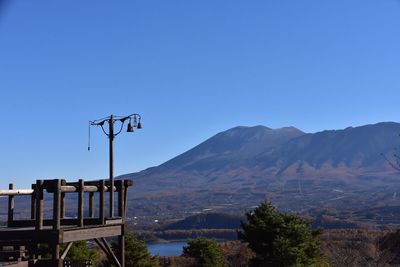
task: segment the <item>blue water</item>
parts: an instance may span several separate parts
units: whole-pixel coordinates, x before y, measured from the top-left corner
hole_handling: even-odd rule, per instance
[[[149,251],[152,255],[165,256],[178,256],[182,254],[182,250],[183,246],[185,246],[188,244],[185,242],[173,242],[169,243],[161,243],[147,244],[148,249]]]

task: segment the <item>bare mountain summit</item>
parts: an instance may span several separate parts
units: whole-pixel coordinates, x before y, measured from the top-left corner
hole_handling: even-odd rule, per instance
[[[382,205],[399,205],[400,203],[395,197],[400,189],[400,175],[392,169],[381,154],[393,155],[393,149],[399,145],[400,124],[389,122],[339,130],[324,131],[316,133],[305,133],[293,127],[271,129],[263,126],[247,127],[236,127],[218,134],[190,150],[158,166],[136,173],[124,175],[123,178],[132,178],[136,181],[131,195],[133,199],[131,207],[136,214],[163,214],[182,213],[208,209],[228,211],[245,210],[265,199],[269,199],[282,208],[290,210],[303,211],[320,207],[347,208],[355,207],[359,209]]]

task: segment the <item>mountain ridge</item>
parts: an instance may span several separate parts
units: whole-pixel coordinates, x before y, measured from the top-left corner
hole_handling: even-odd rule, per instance
[[[273,129],[261,125],[250,127],[238,126],[216,134],[193,148],[156,167],[150,168],[137,173],[123,175],[121,178],[133,178],[135,182],[132,199],[138,204],[139,213],[150,213],[143,207],[151,207],[156,215],[162,211],[167,213],[196,211],[206,208],[223,211],[232,210],[245,210],[265,199],[272,201],[284,209],[302,211],[326,206],[335,208],[357,206],[364,208],[373,205],[388,204],[399,205],[391,200],[391,196],[400,188],[398,173],[392,169],[381,154],[390,155],[399,142],[400,124],[393,122],[383,122],[338,130],[329,130],[313,133],[306,133],[294,127],[285,127]],[[380,191],[368,199],[364,196],[375,191]]]

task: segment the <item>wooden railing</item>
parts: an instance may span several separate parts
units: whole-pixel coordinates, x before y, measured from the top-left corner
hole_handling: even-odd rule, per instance
[[[105,202],[105,193],[111,190],[109,182],[104,180],[92,181],[85,181],[81,179],[77,182],[69,183],[61,179],[56,179],[52,180],[37,180],[36,184],[32,184],[32,189],[21,189],[23,190],[14,189],[14,185],[10,184],[8,190],[0,190],[0,196],[8,196],[7,227],[35,227],[35,229],[40,230],[47,226],[51,226],[55,230],[67,225],[74,225],[82,228],[86,225],[121,224],[125,222],[127,197],[127,188],[134,183],[130,180],[116,180],[112,190],[118,194],[117,205],[118,203],[118,213],[116,217],[110,218],[105,218],[105,209],[107,208]],[[31,196],[30,215],[30,219],[18,220],[14,220],[15,197],[20,196],[27,196]],[[66,194],[77,194],[77,213],[76,218],[65,218],[66,206]],[[44,219],[44,198],[45,192],[49,193],[53,195],[53,202],[52,219]],[[85,204],[85,193],[88,193],[87,217],[84,216]],[[95,194],[98,194],[98,213],[95,217]]]

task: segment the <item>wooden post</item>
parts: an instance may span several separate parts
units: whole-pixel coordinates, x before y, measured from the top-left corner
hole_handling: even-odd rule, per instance
[[[84,183],[83,179],[79,179],[78,194],[78,225],[79,227],[83,227],[84,223]]]
[[[65,199],[66,194],[65,192],[61,192],[61,201],[60,214],[61,218],[65,218],[65,211],[66,197]]]
[[[41,230],[43,227],[43,180],[37,180],[36,183],[36,225],[35,229],[37,230]]]
[[[94,218],[94,192],[90,192],[89,195],[89,216],[90,218]]]
[[[11,226],[14,218],[14,195],[9,195],[8,198],[8,221],[7,223],[9,228]],[[9,184],[9,188],[10,190],[14,189],[14,187],[12,183]]]
[[[53,181],[53,185],[52,185],[54,189],[53,198],[53,230],[59,230],[61,225],[60,220],[61,222],[61,181],[60,179],[56,179],[54,180]]]
[[[122,267],[125,267],[125,239],[124,235],[125,229],[125,190],[126,190],[124,180],[119,180],[117,185],[118,195],[118,213],[122,220],[123,225],[123,229],[121,234],[118,238],[119,247],[118,254],[120,263]]]
[[[37,192],[36,188],[35,190],[36,186],[35,184],[32,184],[31,187],[33,190],[33,192],[31,196],[31,219],[34,220],[36,215],[36,190]]]
[[[122,219],[124,223],[124,218],[125,210],[124,212],[125,207],[124,198],[125,197],[124,194],[125,187],[124,186],[124,180],[119,180],[117,181],[118,199],[118,214]]]
[[[104,224],[105,220],[104,208],[105,200],[104,198],[105,194],[105,182],[106,181],[102,180],[100,182],[100,188],[99,193],[100,191],[99,202],[99,215],[101,224]]]
[[[127,203],[128,203],[127,199],[127,195],[129,186],[131,186],[132,185],[131,180],[128,180],[124,181],[124,213],[125,211],[124,215],[124,219],[126,217],[127,207]]]
[[[60,257],[60,246],[57,242],[52,244],[52,257],[53,263],[52,265],[56,267],[63,267],[63,262],[61,258]]]
[[[120,236],[118,236],[119,249],[118,251],[119,255],[119,259],[121,266],[121,267],[125,267],[125,240],[124,233]]]

